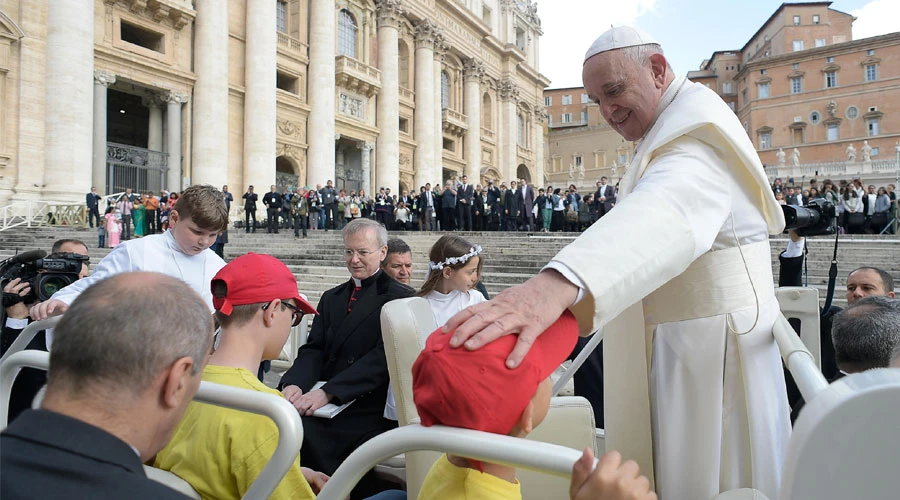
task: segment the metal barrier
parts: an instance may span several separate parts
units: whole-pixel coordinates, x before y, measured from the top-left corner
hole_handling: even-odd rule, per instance
[[[131,188],[137,193],[158,192],[166,186],[168,169],[168,154],[143,148],[109,142],[107,146],[106,164],[107,168],[107,179],[106,192],[123,191],[127,188]]]

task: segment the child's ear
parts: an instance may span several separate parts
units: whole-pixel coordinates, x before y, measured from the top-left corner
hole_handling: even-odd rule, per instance
[[[520,417],[518,424],[521,429],[527,434],[531,433],[533,429],[533,418],[535,407],[534,403],[531,399]]]
[[[450,279],[452,271],[452,269],[448,267],[444,267],[442,270],[442,274],[445,279]]]

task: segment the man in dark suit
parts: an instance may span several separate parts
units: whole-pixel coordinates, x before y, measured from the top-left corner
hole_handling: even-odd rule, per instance
[[[458,230],[472,231],[472,206],[474,195],[474,187],[468,183],[467,175],[463,175],[457,185],[457,194]]]
[[[91,228],[94,228],[94,220],[96,219],[98,228],[100,225],[99,202],[101,198],[97,193],[97,187],[92,187],[90,192],[86,194],[86,204],[89,214],[89,224]]]
[[[258,200],[258,194],[254,193],[254,187],[250,185],[247,192],[242,197],[245,201],[244,205],[246,230],[247,234],[252,231],[255,232],[256,226],[256,204]],[[251,218],[252,220],[252,226],[251,223]]]
[[[520,209],[520,218],[519,225],[526,231],[530,232],[534,230],[534,215],[532,210],[534,205],[535,194],[532,187],[528,184],[526,179],[522,178],[516,191],[518,204]]]
[[[123,273],[93,285],[76,299],[58,324],[50,358],[49,384],[40,410],[28,410],[0,434],[0,498],[11,500],[39,498],[142,499],[183,499],[187,498],[162,484],[148,479],[141,465],[164,447],[200,385],[202,371],[214,346],[213,321],[205,301],[183,281],[156,273]],[[121,314],[121,303],[142,304],[126,315]],[[144,287],[134,287],[135,282],[168,293],[147,295]]]
[[[277,192],[277,189],[275,185],[271,185],[269,194],[268,192],[263,198],[263,202],[267,209],[267,233],[273,233],[278,234],[278,223],[279,215],[282,210],[283,202],[283,198],[281,194]]]
[[[354,220],[343,229],[345,261],[352,279],[324,293],[317,307],[319,315],[314,318],[307,345],[301,346],[293,365],[282,377],[279,387],[302,416],[305,437],[301,452],[304,466],[331,475],[344,459],[365,441],[396,426],[396,422],[383,418],[389,379],[380,324],[380,312],[383,305],[393,299],[414,296],[413,290],[393,279],[379,268],[387,253],[387,233],[382,225],[372,220],[363,218]],[[313,412],[329,403],[342,404],[355,401],[332,419],[314,417]],[[317,381],[326,381],[322,388],[312,389]]]
[[[485,202],[491,210],[488,217],[488,230],[499,230],[499,223],[502,207],[501,192],[499,188],[495,185],[493,180],[488,180],[488,185],[485,191]]]
[[[511,231],[517,231],[517,226],[520,215],[521,207],[518,201],[516,181],[510,181],[510,188],[504,193],[503,212],[506,223],[506,230]]]
[[[612,185],[608,184],[608,179],[604,175],[597,185],[597,190],[595,194],[595,201],[598,214],[598,217],[602,217],[613,207],[616,202],[616,196],[615,189]]]
[[[420,230],[427,231],[431,231],[436,230],[436,216],[438,208],[437,199],[433,191],[430,183],[426,183],[421,189],[419,200]]]

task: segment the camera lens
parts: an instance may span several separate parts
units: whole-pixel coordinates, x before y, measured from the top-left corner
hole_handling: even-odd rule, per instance
[[[39,300],[43,301],[48,299],[59,290],[67,286],[73,282],[73,280],[70,276],[57,274],[48,273],[42,275],[39,277],[38,290]]]

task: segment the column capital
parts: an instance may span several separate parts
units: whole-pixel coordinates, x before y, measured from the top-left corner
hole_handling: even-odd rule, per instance
[[[103,70],[94,70],[94,85],[101,85],[107,88],[112,84],[116,82],[116,75],[111,72]]]
[[[359,149],[365,153],[369,153],[370,151],[374,149],[375,145],[373,143],[361,141],[358,144]]]
[[[468,82],[476,82],[480,84],[483,82],[485,72],[484,65],[481,61],[474,58],[469,58],[464,63],[464,68],[465,80]]]
[[[443,37],[439,41],[435,43],[434,52],[434,57],[436,62],[443,62],[446,56],[450,49],[450,45],[444,42]]]
[[[401,4],[401,0],[376,0],[376,15],[378,27],[386,27],[399,28],[405,16],[406,11]]]
[[[161,95],[162,100],[168,104],[182,104],[187,103],[189,99],[189,95],[184,93],[180,93],[172,91],[168,92],[168,93]]]
[[[428,19],[424,19],[415,25],[415,36],[416,48],[433,48],[443,43],[444,38],[442,30],[433,22]]]
[[[517,86],[515,82],[508,78],[501,80],[498,84],[498,91],[502,100],[517,100],[519,95],[519,91]]]
[[[166,104],[166,98],[163,94],[154,93],[142,97],[142,105],[149,108],[158,108]]]

